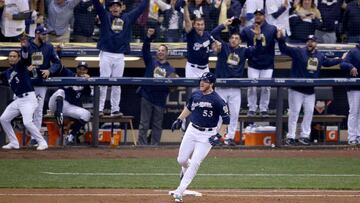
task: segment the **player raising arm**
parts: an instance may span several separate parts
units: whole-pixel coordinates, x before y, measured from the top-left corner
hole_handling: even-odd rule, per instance
[[[214,86],[216,79],[215,74],[208,72],[202,75],[200,79],[200,90],[193,92],[192,95],[183,111],[177,119],[172,125],[172,131],[181,127],[182,122],[186,117],[190,116],[190,123],[186,131],[181,143],[177,159],[178,162],[181,166],[181,180],[180,184],[173,195],[175,202],[182,202],[182,195],[194,178],[199,168],[201,163],[206,157],[212,147],[220,143],[220,139],[225,133],[230,120],[228,108],[226,104],[214,90]],[[221,115],[222,123],[219,132],[216,132],[219,119]]]
[[[19,143],[15,135],[15,133],[12,127],[11,122],[17,116],[21,115],[23,119],[23,123],[25,127],[30,133],[33,138],[37,141],[38,145],[37,150],[44,150],[48,148],[47,143],[41,135],[40,131],[35,125],[33,119],[34,112],[38,105],[38,101],[35,94],[34,89],[32,85],[29,73],[27,66],[30,65],[29,55],[25,40],[22,40],[21,43],[22,48],[21,52],[21,56],[17,51],[10,51],[9,56],[9,60],[10,68],[0,75],[2,78],[6,79],[11,88],[16,96],[14,101],[9,104],[1,116],[0,119],[1,124],[8,138],[9,143],[1,148],[6,149],[19,149]]]

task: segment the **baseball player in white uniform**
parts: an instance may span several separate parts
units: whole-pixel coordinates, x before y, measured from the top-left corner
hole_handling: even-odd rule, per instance
[[[1,124],[9,140],[8,144],[2,147],[4,149],[19,149],[19,143],[17,139],[14,131],[12,127],[11,122],[16,116],[22,115],[23,119],[23,123],[25,127],[31,134],[35,138],[38,143],[37,150],[44,150],[48,148],[48,146],[46,142],[42,136],[39,129],[35,125],[33,119],[34,112],[38,105],[38,103],[31,81],[27,67],[30,63],[29,56],[27,49],[24,45],[27,42],[22,41],[22,47],[21,55],[15,51],[11,51],[9,54],[9,63],[11,67],[4,72],[0,76],[3,78],[5,78],[16,96],[14,101],[7,107],[1,116],[0,119]]]
[[[100,51],[100,77],[123,77],[125,63],[124,60],[124,53],[128,53],[130,51],[131,29],[137,18],[142,14],[149,4],[149,0],[143,0],[140,5],[131,11],[123,14],[124,6],[125,6],[122,0],[111,0],[109,6],[109,11],[105,10],[102,4],[97,0],[92,0],[96,11],[101,21],[100,32],[100,38],[97,44],[97,47]],[[123,115],[120,111],[120,106],[121,90],[120,86],[112,86],[111,95],[111,115],[116,116]],[[101,116],[103,113],[107,92],[107,86],[100,86],[100,97],[99,110]]]
[[[200,90],[193,92],[186,106],[176,121],[172,125],[172,131],[181,127],[183,120],[190,115],[190,123],[186,131],[180,146],[179,153],[177,159],[178,162],[181,166],[181,172],[180,176],[181,180],[180,184],[176,190],[175,190],[173,195],[175,202],[182,202],[183,200],[182,195],[194,178],[199,168],[201,163],[206,157],[212,147],[220,143],[221,137],[225,134],[227,126],[230,121],[229,113],[227,105],[223,99],[215,92],[213,88],[216,78],[213,73],[208,72],[203,74],[200,80]],[[222,119],[222,124],[217,134],[217,126],[220,116]]]
[[[81,103],[81,98],[84,94],[89,96],[91,94],[91,90],[89,86],[67,86],[58,90],[50,97],[49,102],[49,108],[54,114],[57,119],[59,125],[63,125],[62,121],[64,116],[69,117],[76,119],[76,121],[72,126],[71,124],[69,135],[65,138],[66,144],[74,144],[80,135],[80,129],[89,121],[91,117],[91,113],[86,109],[82,108]],[[90,77],[87,73],[88,71],[88,67],[87,63],[83,62],[79,62],[76,70],[76,74],[70,70],[65,68],[61,71],[61,77],[82,77],[86,79]]]

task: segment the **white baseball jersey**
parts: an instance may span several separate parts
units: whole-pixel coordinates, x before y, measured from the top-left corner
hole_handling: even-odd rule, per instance
[[[1,26],[1,30],[2,34],[6,37],[13,37],[17,36],[21,34],[25,31],[25,20],[14,20],[10,19],[10,16],[17,14],[21,12],[28,11],[29,7],[28,0],[5,0],[5,5],[2,17]]]

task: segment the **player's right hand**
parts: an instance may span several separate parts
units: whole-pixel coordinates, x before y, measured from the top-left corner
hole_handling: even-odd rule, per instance
[[[149,28],[147,32],[147,37],[150,38],[155,34],[155,29],[153,28]]]
[[[177,118],[173,123],[171,127],[171,130],[172,132],[177,129],[180,129],[182,124],[182,120],[179,118]]]

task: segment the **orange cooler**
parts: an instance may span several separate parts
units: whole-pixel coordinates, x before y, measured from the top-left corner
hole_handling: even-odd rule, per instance
[[[245,145],[248,146],[270,146],[276,142],[276,128],[272,126],[263,126],[265,127],[259,126],[261,127],[252,127],[250,130],[248,127],[244,133],[245,141]]]

